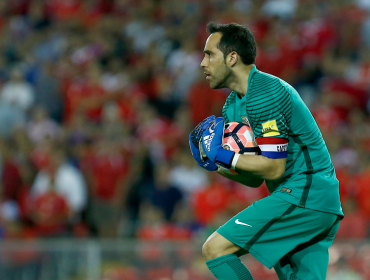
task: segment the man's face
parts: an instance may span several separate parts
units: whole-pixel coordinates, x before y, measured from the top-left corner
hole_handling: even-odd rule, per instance
[[[218,89],[227,87],[227,80],[230,76],[232,70],[226,65],[223,53],[217,48],[218,45],[222,36],[222,34],[218,32],[210,35],[207,40],[204,50],[205,55],[200,65],[202,67],[207,79],[210,83],[210,87],[214,89]]]

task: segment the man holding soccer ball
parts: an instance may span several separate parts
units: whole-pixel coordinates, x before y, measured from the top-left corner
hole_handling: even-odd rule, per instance
[[[250,30],[237,24],[217,24],[211,23],[206,27],[209,34],[204,50],[205,56],[201,65],[212,89],[227,88],[232,90],[225,103],[221,117],[210,116],[199,124],[189,136],[192,154],[200,166],[210,171],[216,171],[226,177],[252,187],[258,187],[265,180],[271,195],[256,202],[233,217],[208,238],[203,247],[203,253],[207,260],[207,266],[217,279],[230,280],[243,279],[248,280],[253,279],[248,269],[241,263],[239,256],[249,252],[268,268],[274,267],[279,279],[325,280],[328,263],[328,249],[332,243],[343,215],[339,195],[339,184],[327,149],[321,133],[309,110],[293,87],[279,78],[260,71],[255,67],[256,47],[254,38]],[[230,122],[243,122],[250,126],[261,151],[261,155],[244,155],[222,148],[224,124]],[[227,174],[224,169],[234,169],[239,175]]]

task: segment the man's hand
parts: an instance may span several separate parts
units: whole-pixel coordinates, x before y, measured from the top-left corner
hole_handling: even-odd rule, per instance
[[[204,151],[206,155],[211,161],[221,165],[226,168],[231,168],[231,167],[235,168],[235,164],[233,160],[237,154],[236,161],[239,155],[234,152],[229,150],[223,149],[222,145],[224,130],[224,118],[219,117],[212,121],[208,129],[204,130],[202,138],[202,145]]]
[[[193,131],[189,134],[189,143],[192,154],[195,160],[197,161],[198,165],[204,168],[209,171],[214,171],[218,168],[215,163],[208,159],[202,159],[201,155],[200,154],[199,145],[201,145],[202,137],[204,131],[208,129],[211,124],[213,123],[216,118],[215,116],[210,116],[197,125]]]

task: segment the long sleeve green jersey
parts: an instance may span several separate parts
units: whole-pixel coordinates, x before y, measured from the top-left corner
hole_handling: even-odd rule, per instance
[[[310,111],[294,88],[278,77],[260,71],[253,67],[248,79],[248,91],[241,99],[236,92],[231,92],[227,99],[223,108],[223,116],[226,122],[244,122],[251,127],[261,151],[261,155],[270,158],[287,158],[286,169],[282,178],[274,181],[266,180],[267,186],[270,192],[284,200],[303,208],[343,215],[339,193],[339,185],[331,159],[322,135]]]

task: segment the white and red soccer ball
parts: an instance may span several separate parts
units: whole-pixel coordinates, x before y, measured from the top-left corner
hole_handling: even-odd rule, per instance
[[[257,144],[252,130],[249,125],[243,123],[235,122],[231,122],[226,124],[225,123],[223,138],[223,148],[229,150],[233,151],[240,154],[255,155],[259,154],[260,150]],[[225,172],[231,175],[236,175],[239,173],[232,169],[227,169],[220,166],[219,165],[219,169],[221,169]]]
[[[236,122],[232,122],[225,124],[223,138],[223,143],[222,145],[224,149],[230,150],[240,154],[252,155],[256,155],[260,153],[260,150],[256,142],[252,129],[247,124]],[[225,172],[229,174],[234,175],[239,174],[235,170],[231,169],[227,169],[219,165],[217,166]],[[200,145],[200,152],[202,159],[207,157],[203,149]]]
[[[252,129],[247,125],[243,123],[235,122],[231,122],[226,124],[225,125],[223,139],[223,146],[225,149],[233,151],[240,154],[256,155],[260,152],[254,136]]]

